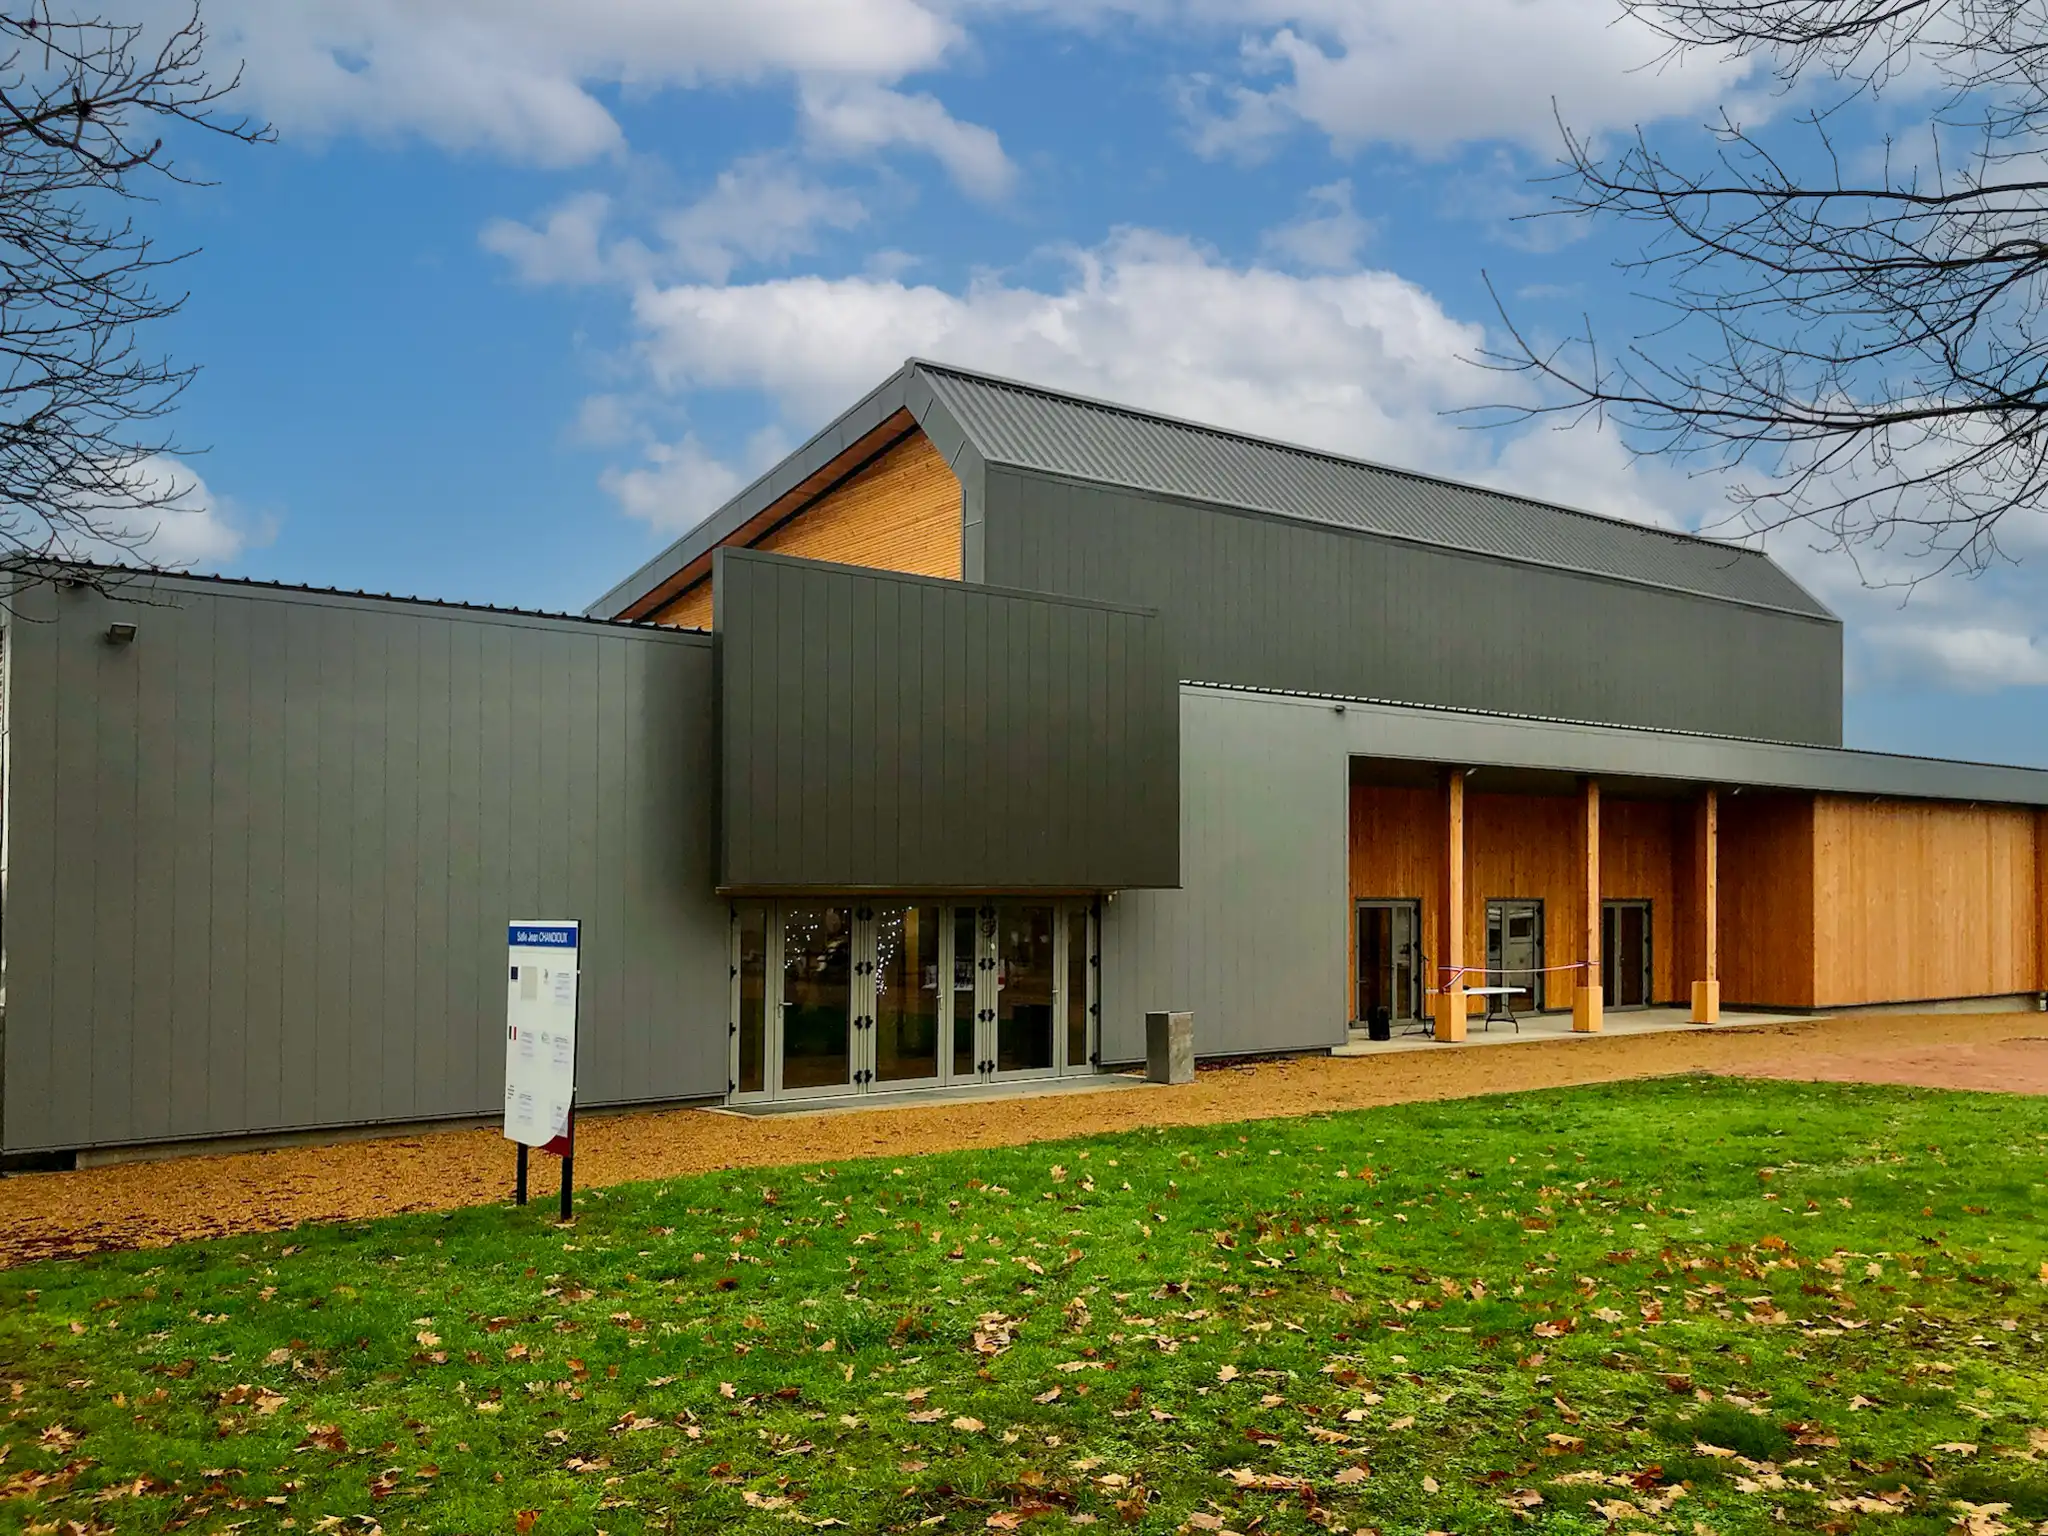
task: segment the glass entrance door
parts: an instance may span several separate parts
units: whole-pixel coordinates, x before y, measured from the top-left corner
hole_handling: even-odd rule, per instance
[[[1602,980],[1606,1007],[1647,1007],[1652,997],[1651,907],[1649,901],[1635,900],[1604,901],[1602,911]]]
[[[787,905],[781,910],[781,1009],[777,1097],[846,1092],[854,1085],[854,971],[855,925],[853,908],[839,905]]]
[[[1420,939],[1420,901],[1367,900],[1357,904],[1357,1018],[1369,1022],[1384,1007],[1389,1023],[1414,1021],[1420,1015],[1422,983]]]
[[[877,1085],[903,1087],[936,1082],[942,1077],[942,1031],[950,982],[943,969],[944,909],[936,905],[900,905],[885,903],[873,909],[873,1076]]]
[[[993,1050],[994,1076],[1001,1078],[1049,1074],[1056,1070],[1055,993],[1057,989],[1055,905],[1049,904],[1004,903],[998,906],[995,965],[996,988]]]
[[[1541,900],[1500,900],[1487,902],[1487,949],[1488,985],[1522,988],[1524,994],[1507,999],[1516,1011],[1538,1011],[1545,1007],[1543,965],[1543,917]]]
[[[1097,1001],[1093,912],[1084,902],[986,902],[973,905],[886,898],[859,902],[739,902],[733,908],[729,1096],[744,1101],[886,1092],[1095,1070]]]

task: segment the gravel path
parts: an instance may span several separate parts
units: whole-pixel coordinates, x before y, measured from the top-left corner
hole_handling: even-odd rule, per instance
[[[1206,1124],[1700,1071],[2048,1093],[2048,1039],[2038,1016],[2006,1015],[1877,1015],[1641,1036],[1572,1038],[1459,1050],[1433,1048],[1356,1059],[1300,1058],[1204,1069],[1193,1085],[754,1119],[685,1109],[585,1117],[578,1129],[577,1181],[587,1187],[713,1170],[1014,1144],[1155,1125]],[[510,1198],[513,1150],[494,1130],[458,1131],[0,1178],[0,1266],[58,1256],[413,1211],[440,1210]],[[551,1158],[536,1163],[537,1193],[549,1197],[555,1175]]]

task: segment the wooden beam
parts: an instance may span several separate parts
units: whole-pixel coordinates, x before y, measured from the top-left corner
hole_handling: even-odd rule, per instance
[[[1444,843],[1441,887],[1443,903],[1441,920],[1442,952],[1436,980],[1439,987],[1434,1035],[1440,1041],[1462,1041],[1467,1037],[1466,958],[1465,919],[1465,770],[1454,768],[1446,770],[1443,781]]]
[[[1720,988],[1718,950],[1718,791],[1706,788],[1696,806],[1693,864],[1693,900],[1699,976],[1692,984],[1692,1021],[1696,1023],[1718,1023],[1720,1015]]]
[[[1590,776],[1582,781],[1583,813],[1581,819],[1583,937],[1579,957],[1585,964],[1577,973],[1573,996],[1573,1031],[1581,1033],[1599,1032],[1603,1029],[1604,997],[1601,957],[1602,913],[1600,874],[1600,789],[1598,780]]]

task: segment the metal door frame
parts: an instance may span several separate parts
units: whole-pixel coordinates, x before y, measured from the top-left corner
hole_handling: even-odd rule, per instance
[[[986,978],[988,989],[985,1024],[987,1033],[977,1054],[986,1064],[984,1079],[993,1084],[1047,1079],[1059,1076],[1063,1031],[1058,1002],[1064,904],[1059,898],[1004,897],[987,903],[986,910],[996,914],[985,927],[984,944],[988,960]],[[1050,1008],[1051,1045],[1049,1065],[1005,1070],[999,1067],[1000,985],[1002,961],[999,944],[1001,913],[1004,908],[1044,908],[1051,913],[1052,940]]]
[[[1529,909],[1534,915],[1533,953],[1534,971],[1525,1006],[1531,1012],[1549,1011],[1547,976],[1543,970],[1546,951],[1545,905],[1542,898],[1486,898],[1484,905],[1486,938],[1485,967],[1489,986],[1496,969],[1494,956],[1498,953],[1502,962],[1500,969],[1504,975],[1507,908]]]
[[[729,973],[728,1102],[755,1103],[926,1091],[933,1089],[1091,1074],[1097,1070],[1100,1045],[1100,915],[1094,902],[1060,898],[1008,898],[1010,905],[1048,907],[1052,913],[1052,1066],[997,1071],[999,900],[951,901],[915,897],[824,897],[787,900],[735,898],[730,904]],[[849,1081],[791,1090],[784,1085],[785,916],[792,907],[842,908],[852,915],[849,1002]],[[940,914],[937,1074],[883,1083],[877,1079],[878,959],[876,947],[880,908],[935,906]],[[740,908],[755,907],[764,912],[763,1087],[755,1091],[739,1091]],[[953,1068],[956,992],[957,913],[972,913],[976,938],[974,1004],[974,1071],[960,1075]],[[1082,914],[1089,962],[1086,973],[1087,1059],[1070,1062],[1067,1050],[1071,917]]]
[[[1099,905],[1092,901],[1070,900],[1055,902],[1055,980],[1054,1003],[1055,1043],[1055,1076],[1093,1075],[1098,1069],[1100,1057],[1099,1030],[1100,1014],[1099,983],[1100,964]],[[1071,972],[1072,920],[1076,916],[1081,916],[1086,965],[1084,976],[1085,1050],[1081,1062],[1069,1059],[1066,1021],[1070,1006],[1069,983]]]
[[[860,1083],[860,1092],[879,1094],[910,1092],[957,1085],[960,1080],[952,1074],[952,1005],[953,905],[941,898],[930,899],[914,896],[890,896],[863,903],[871,913],[862,958],[866,963],[864,1003],[866,1047],[865,1069],[870,1075]],[[882,908],[908,909],[929,906],[939,913],[938,975],[937,980],[938,1034],[935,1051],[935,1075],[882,1081],[875,1075],[878,1071],[879,958],[876,942]]]
[[[1655,1006],[1654,987],[1654,903],[1648,898],[1603,899],[1601,944],[1603,1007],[1646,1008]],[[1607,986],[1607,972],[1617,966],[1617,945],[1612,941],[1619,933],[1619,911],[1625,908],[1639,908],[1643,915],[1641,1003],[1621,1004],[1614,1002],[1613,989]],[[1609,929],[1611,914],[1613,934]]]
[[[1398,916],[1405,913],[1412,922],[1410,982],[1408,1004],[1411,1011],[1405,1015],[1394,1013],[1391,1020],[1396,1023],[1413,1022],[1424,1018],[1423,999],[1425,985],[1422,942],[1421,900],[1417,898],[1393,898],[1370,897],[1354,899],[1352,942],[1354,971],[1352,982],[1352,1004],[1356,1007],[1361,989],[1363,953],[1358,937],[1359,919],[1366,910],[1392,909]],[[1390,940],[1394,927],[1390,923]]]

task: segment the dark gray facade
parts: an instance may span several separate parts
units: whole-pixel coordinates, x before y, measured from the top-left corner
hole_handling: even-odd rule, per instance
[[[8,629],[4,1071],[0,1150],[18,1152],[490,1114],[502,1106],[505,924],[516,917],[577,917],[586,925],[579,1100],[588,1105],[719,1095],[726,1085],[727,906],[712,894],[712,645],[705,636],[214,582],[161,579],[108,598],[87,589],[33,591]],[[138,626],[129,644],[108,642],[115,620]]]
[[[1614,578],[1502,559],[990,464],[981,478],[981,578],[991,583],[1154,607],[1164,617],[1181,678],[1825,745],[1840,744],[1842,707],[1842,630],[1834,619],[1680,592]]]
[[[1180,772],[1175,670],[1159,616],[1140,609],[725,549],[715,564],[721,758],[719,885],[727,890],[1085,890],[1173,886],[1179,882]]]

